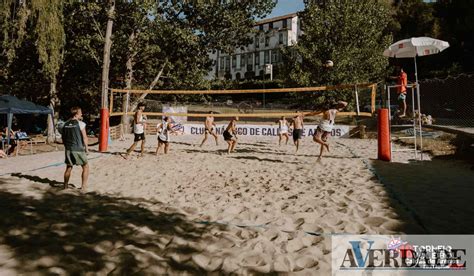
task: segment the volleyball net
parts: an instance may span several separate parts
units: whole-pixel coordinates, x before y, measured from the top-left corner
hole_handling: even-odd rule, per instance
[[[372,83],[363,83],[361,84],[348,84],[332,86],[288,88],[216,90],[149,90],[127,89],[109,89],[109,113],[111,117],[127,115],[132,115],[136,110],[138,103],[145,103],[146,107],[144,114],[150,117],[170,116],[174,119],[179,117],[179,121],[203,120],[199,118],[208,116],[211,110],[216,120],[233,117],[239,117],[249,121],[271,119],[283,116],[289,117],[323,110],[332,103],[342,100],[348,102],[347,108],[339,114],[343,116],[356,116],[371,117],[375,111],[375,101],[377,85]]]

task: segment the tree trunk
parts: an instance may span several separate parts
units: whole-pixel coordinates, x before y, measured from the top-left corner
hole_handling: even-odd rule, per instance
[[[108,93],[109,73],[110,63],[110,51],[112,43],[112,30],[114,17],[115,7],[115,0],[109,0],[108,3],[109,3],[108,18],[106,32],[104,47],[103,66],[102,76],[101,95],[102,95],[101,100],[101,108],[108,108],[108,101],[107,97]]]
[[[133,80],[133,71],[134,59],[137,54],[134,46],[135,38],[135,31],[133,31],[129,37],[128,44],[128,55],[126,65],[126,69],[125,82],[126,86],[125,89],[131,89]],[[130,129],[130,118],[127,114],[123,114],[121,120],[122,127],[121,128],[121,137],[123,137],[124,133],[129,133]],[[128,92],[122,100],[122,112],[129,111],[128,106],[130,102],[126,100],[129,99],[129,94]]]
[[[99,151],[104,152],[107,150],[108,142],[108,132],[109,120],[107,116],[103,116],[102,110],[107,109],[109,105],[108,104],[108,89],[109,81],[110,59],[110,51],[112,44],[112,32],[115,9],[115,0],[108,0],[108,10],[107,14],[108,18],[105,37],[104,46],[104,51],[102,69],[101,98],[101,119],[100,123],[99,146]]]
[[[58,120],[58,117],[56,111],[55,113],[55,108],[59,105],[59,100],[57,96],[56,85],[56,80],[52,80],[50,84],[50,102],[49,106],[51,110],[52,109],[54,113],[54,117],[50,114],[48,117],[47,139],[47,141],[50,144],[56,141],[56,135],[54,122]]]

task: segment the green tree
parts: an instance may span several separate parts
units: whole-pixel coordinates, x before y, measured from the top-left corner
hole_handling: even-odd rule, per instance
[[[105,36],[105,27],[107,20],[106,5],[102,5],[94,1],[72,1],[66,3],[64,9],[64,26],[67,39],[64,52],[64,61],[58,81],[58,95],[61,101],[60,114],[65,116],[73,105],[77,105],[81,106],[86,114],[90,113],[95,114],[100,106],[100,94],[102,55]]]
[[[473,36],[474,32],[474,1],[468,0],[440,0],[434,5],[436,18],[438,18],[441,26],[441,31],[440,38],[449,42],[451,46],[444,55],[439,57],[436,61],[447,66],[445,74],[452,70],[453,73],[466,72],[470,72],[474,71],[474,40]]]
[[[385,74],[385,70],[388,63],[387,58],[382,56],[382,52],[392,41],[391,36],[387,34],[390,21],[389,11],[386,5],[377,0],[362,1],[340,0],[327,0],[322,4],[311,2],[307,4],[301,15],[302,35],[297,45],[290,49],[286,49],[285,60],[290,63],[288,75],[291,85],[304,86],[334,85],[346,83],[357,83],[378,81]],[[325,100],[325,96],[318,95],[313,103],[317,105]],[[322,65],[328,60],[333,60],[334,68],[327,68]]]
[[[27,6],[25,1],[19,2],[15,0],[5,0],[0,3],[0,14],[1,32],[2,48],[1,63],[3,64],[1,73],[6,79],[9,73],[8,71],[11,64],[16,56],[16,50],[22,43],[27,33],[27,22],[31,11]]]
[[[57,94],[57,79],[63,59],[63,49],[65,42],[65,35],[63,25],[63,1],[59,0],[46,0],[24,1],[7,0],[2,2],[0,7],[2,11],[0,20],[2,25],[3,39],[2,47],[6,57],[3,61],[7,70],[4,75],[8,76],[8,69],[16,57],[16,52],[17,48],[23,45],[23,41],[26,36],[26,30],[28,21],[32,22],[34,34],[29,38],[34,38],[36,49],[41,67],[42,73],[49,82],[49,106],[54,110],[56,106],[59,102]],[[48,119],[48,142],[54,140],[54,133],[53,118]]]
[[[258,1],[228,1],[218,4],[204,3],[207,1],[150,1],[116,1],[110,63],[110,87],[118,88],[127,87],[147,89],[151,87],[164,86],[169,89],[180,89],[187,88],[196,89],[209,87],[210,83],[204,79],[212,65],[212,61],[209,56],[211,50],[219,50],[231,51],[240,45],[247,45],[251,38],[248,34],[252,31],[254,21],[271,11],[274,4],[272,0]],[[48,105],[51,98],[62,104],[54,107],[64,113],[73,105],[81,105],[86,113],[97,114],[100,104],[102,61],[108,15],[108,5],[94,1],[32,1],[6,0],[0,2],[0,35],[1,47],[0,66],[1,70],[0,89]]]
[[[125,2],[117,5],[117,13],[127,20],[117,21],[115,36],[122,38],[114,42],[119,47],[114,47],[114,58],[120,65],[115,67],[115,75],[124,75],[125,88],[138,87],[144,89],[152,89],[158,84],[161,76],[166,72],[166,85],[168,89],[191,88],[196,89],[203,88],[207,83],[203,80],[212,64],[209,58],[209,50],[224,50],[229,52],[242,45],[248,44],[250,40],[249,33],[252,29],[255,17],[260,17],[271,11],[274,3],[269,0],[263,1],[244,1],[240,3],[229,1],[218,4],[214,4],[197,1],[162,1],[158,3],[149,0],[139,4],[132,2]],[[135,109],[139,101],[144,99],[148,94],[143,94],[138,97],[131,97],[130,112]],[[123,116],[122,123],[127,126],[128,118]],[[125,109],[125,98],[121,109]],[[184,98],[175,94],[174,98]]]
[[[384,1],[376,0],[361,1],[341,0],[327,0],[325,1],[307,1],[304,12],[300,13],[302,34],[297,44],[293,47],[284,49],[284,61],[288,64],[286,68],[287,84],[293,86],[317,86],[355,83],[376,82],[385,75],[388,59],[382,56],[383,51],[393,40],[389,33],[393,23],[390,14],[389,6]],[[353,108],[353,94],[346,91],[328,91],[324,93],[316,93],[310,96],[306,95],[295,95],[295,100],[303,108],[321,108],[331,100],[338,99],[343,99],[348,101]],[[333,61],[334,65],[331,69],[323,65],[329,60]]]
[[[63,50],[65,42],[65,36],[63,24],[63,1],[59,0],[37,0],[31,1],[32,9],[32,13],[36,20],[35,28],[35,32],[37,36],[36,44],[40,63],[42,64],[43,73],[50,82],[49,101],[49,106],[53,111],[59,103],[59,98],[57,94],[57,79],[63,59]],[[55,140],[53,118],[50,117],[48,121],[48,141],[51,142]]]
[[[465,21],[464,15],[469,15],[469,1],[464,1],[465,5],[462,4],[463,1],[447,1],[443,0],[436,3],[427,3],[421,0],[404,0],[402,1],[394,1],[393,8],[394,12],[393,17],[399,27],[393,33],[396,40],[406,39],[406,38],[426,36],[444,40],[451,43],[451,47],[445,51],[439,54],[418,60],[419,77],[422,79],[439,76],[444,77],[449,74],[461,72],[465,64],[469,68],[469,62],[463,63],[469,60],[470,54],[461,57],[462,50],[455,46],[457,38],[463,36],[460,34],[453,34],[452,26],[460,30],[469,30],[469,20]],[[412,60],[394,59],[390,62],[402,66],[409,72],[409,76],[414,74]],[[469,35],[464,37],[471,37]]]
[[[161,17],[164,21],[168,22],[176,28],[187,29],[192,31],[196,38],[202,46],[208,49],[219,50],[232,53],[236,47],[249,44],[252,40],[252,36],[248,34],[253,31],[253,26],[256,18],[261,18],[272,11],[275,5],[275,0],[250,1],[246,0],[244,1],[162,1],[157,8],[157,15]]]
[[[392,31],[396,40],[413,37],[426,36],[444,40],[449,42],[451,46],[446,51],[428,58],[419,59],[418,65],[420,78],[441,77],[451,74],[457,74],[463,72],[471,72],[474,68],[474,59],[472,34],[474,30],[474,2],[467,0],[454,1],[452,0],[440,0],[435,3],[427,3],[421,0],[405,0],[401,1],[393,1],[393,17],[398,26]],[[411,62],[407,60],[394,60],[391,62],[404,66],[410,71],[412,67]]]
[[[394,17],[400,28],[394,34],[394,39],[395,41],[412,37],[420,37],[425,36],[438,38],[440,32],[439,23],[434,14],[434,5],[420,0],[402,0],[404,1],[395,2],[393,6],[395,10]]]

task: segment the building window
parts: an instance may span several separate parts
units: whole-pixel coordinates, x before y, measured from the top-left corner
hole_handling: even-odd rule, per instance
[[[237,69],[240,69],[241,68],[241,64],[242,60],[240,55],[236,55],[235,57],[236,61],[236,65]]]
[[[277,62],[278,62],[278,55],[277,50],[272,50],[271,55],[271,63],[273,64]]]
[[[261,53],[257,52],[255,54],[255,64],[256,66],[260,65],[260,54]]]
[[[264,27],[262,23],[260,26],[259,24],[259,30],[262,31],[264,30]]]
[[[273,29],[273,22],[270,22],[269,25],[269,30]]]
[[[268,50],[264,52],[264,63],[267,64],[270,62],[269,57],[270,59],[270,55],[269,50]]]
[[[247,71],[253,71],[253,58],[252,54],[248,54],[247,57]]]
[[[265,37],[265,46],[268,47],[269,46],[269,42],[270,38],[269,37]]]
[[[225,59],[225,69],[226,71],[230,71],[230,56],[227,56]]]
[[[221,70],[224,70],[225,69],[224,65],[225,67],[224,58],[225,57],[221,57],[220,60],[220,66],[219,66]]]
[[[284,36],[282,32],[280,32],[279,35],[279,44],[283,44],[284,40]]]
[[[241,57],[240,61],[242,61],[240,63],[241,67],[245,67],[246,63],[246,56],[244,53]]]
[[[236,56],[232,56],[232,68],[235,69],[237,64]]]
[[[255,44],[255,48],[259,48],[259,39],[256,35],[254,42]]]
[[[284,19],[283,21],[282,19],[282,26],[285,30],[287,27],[287,25],[288,19]]]

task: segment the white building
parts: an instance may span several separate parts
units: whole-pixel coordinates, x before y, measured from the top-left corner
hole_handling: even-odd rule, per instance
[[[239,48],[231,55],[220,52],[212,54],[211,57],[214,61],[214,66],[209,74],[209,78],[241,79],[258,78],[262,78],[266,64],[273,64],[274,71],[277,70],[282,61],[280,49],[281,47],[294,45],[297,41],[300,34],[300,22],[297,13],[294,13],[286,15],[267,19],[257,22],[254,28],[258,31],[253,38],[253,42],[242,49]]]

